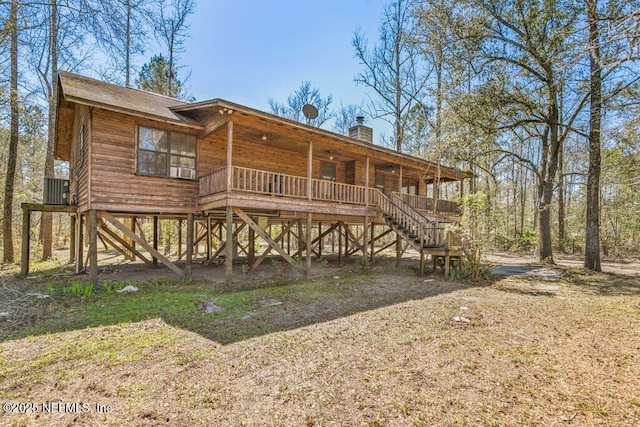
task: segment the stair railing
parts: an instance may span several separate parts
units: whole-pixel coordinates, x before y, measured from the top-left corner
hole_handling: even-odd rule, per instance
[[[402,225],[409,234],[408,239],[412,235],[419,239],[420,247],[424,247],[426,243],[438,245],[438,234],[436,231],[437,224],[425,217],[405,203],[400,199],[393,200],[385,195],[377,189],[371,193],[374,203],[389,217],[400,225]]]

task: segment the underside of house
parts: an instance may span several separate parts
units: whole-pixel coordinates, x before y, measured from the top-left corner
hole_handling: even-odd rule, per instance
[[[421,273],[428,255],[448,263],[461,257],[460,243],[445,225],[460,221],[457,199],[462,192],[467,174],[421,159],[373,145],[373,130],[358,120],[347,137],[219,99],[195,103],[189,103],[143,91],[114,85],[71,73],[59,73],[55,156],[69,163],[69,178],[47,181],[44,204],[24,204],[25,229],[22,272],[28,275],[29,217],[32,211],[67,211],[72,217],[71,253],[78,273],[87,267],[92,281],[98,280],[98,244],[114,248],[129,259],[138,259],[150,265],[163,264],[180,276],[189,276],[195,258],[203,247],[201,262],[213,268],[224,265],[227,283],[232,281],[234,259],[254,270],[269,256],[278,256],[303,272],[308,272],[313,258],[333,256],[339,260],[359,254],[365,264],[380,252],[395,245],[397,260],[411,247],[419,253]],[[178,259],[185,258],[185,269],[158,250],[159,225],[173,220],[180,230]],[[152,227],[140,227],[142,220]]]

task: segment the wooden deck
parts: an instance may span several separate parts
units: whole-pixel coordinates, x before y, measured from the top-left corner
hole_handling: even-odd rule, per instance
[[[231,175],[225,166],[211,173],[199,178],[198,211],[216,210],[228,206],[236,206],[248,209],[261,209],[341,215],[367,216],[371,217],[380,215],[378,207],[380,191],[370,187],[353,185],[262,170],[233,166]],[[401,195],[404,202],[428,215],[432,213],[434,204],[432,199],[418,196]],[[449,223],[459,218],[458,203],[442,200],[436,203],[438,215],[446,216]],[[427,209],[421,209],[431,207],[431,212]]]

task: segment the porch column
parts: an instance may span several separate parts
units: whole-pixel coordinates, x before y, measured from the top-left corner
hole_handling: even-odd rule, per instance
[[[83,238],[84,229],[83,224],[83,214],[77,214],[76,227],[76,241],[75,264],[75,273],[80,274],[83,270],[83,249],[84,245]]]
[[[362,236],[363,240],[362,247],[363,256],[363,260],[362,262],[365,269],[368,268],[369,261],[368,258],[368,233],[369,235],[368,226],[368,218],[366,215],[364,218],[363,228],[363,232]]]
[[[158,245],[159,223],[159,219],[158,215],[154,215],[153,218],[153,248],[158,251]],[[154,256],[152,259],[153,265],[157,267],[158,263],[158,259]]]
[[[22,245],[21,268],[21,277],[26,278],[29,272],[30,239],[30,224],[31,210],[23,206],[23,213],[22,236]]]
[[[212,237],[211,235],[212,231],[212,223],[211,219],[208,215],[206,221],[206,257],[207,261],[209,261],[211,257]]]
[[[73,263],[75,259],[75,255],[76,247],[75,248],[76,240],[76,235],[75,237],[76,229],[76,214],[70,214],[70,237],[69,242],[70,246],[69,253],[69,264]]]
[[[230,119],[227,123],[227,142],[226,177],[226,189],[229,193],[232,189],[232,181],[233,175],[232,164],[233,142],[233,120]]]
[[[304,272],[305,270],[305,276],[309,276],[311,268],[311,258],[312,250],[311,252],[312,226],[312,213],[308,211],[307,216],[306,239],[306,256],[305,267]]]
[[[187,223],[186,262],[186,278],[191,278],[192,274],[193,248],[194,250],[194,215],[190,212],[187,216]]]
[[[309,140],[308,148],[307,175],[307,186],[308,200],[312,200],[312,173],[313,151],[313,144],[312,140]]]
[[[226,221],[225,252],[225,286],[232,286],[233,276],[232,278],[233,270],[233,209],[231,206],[227,206],[226,211]]]
[[[370,159],[368,155],[366,156],[365,169],[365,195],[364,197],[365,205],[368,205],[369,201],[369,184],[370,164]]]
[[[97,240],[97,210],[90,210],[89,213],[88,223],[89,253],[89,280],[92,285],[97,285],[98,273]]]
[[[400,267],[400,261],[402,253],[402,240],[399,233],[396,233],[396,267]],[[402,195],[403,168],[401,164],[399,167],[398,193]]]

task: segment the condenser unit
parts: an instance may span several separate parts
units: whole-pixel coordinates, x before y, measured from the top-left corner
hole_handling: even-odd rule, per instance
[[[49,178],[45,177],[44,179],[43,204],[68,205],[69,196],[69,180],[57,178]]]

